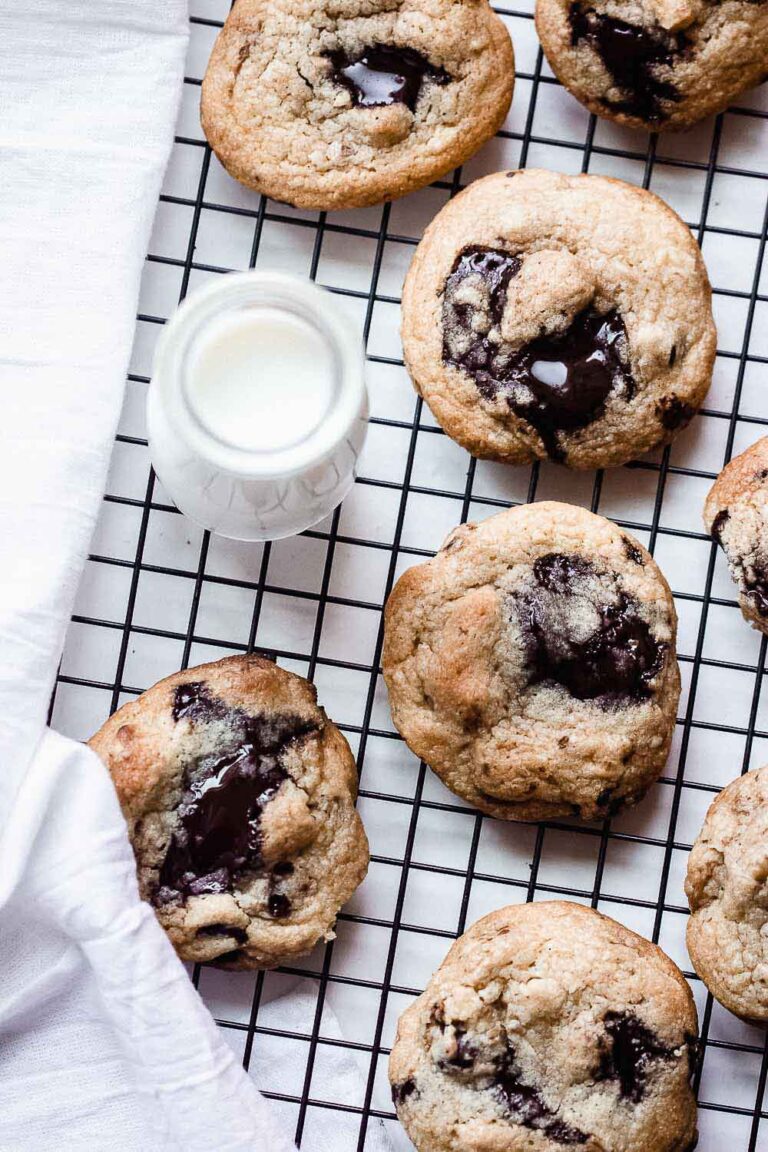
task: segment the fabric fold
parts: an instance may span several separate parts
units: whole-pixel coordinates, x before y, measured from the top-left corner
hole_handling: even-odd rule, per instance
[[[121,404],[135,320],[140,277],[179,104],[188,31],[186,0],[32,0],[0,10],[0,252],[0,392],[3,398],[0,446],[0,758],[0,1145],[4,1152],[39,1152],[57,1133],[69,1152],[211,1152],[288,1152],[293,1143],[279,1131],[271,1110],[225,1043],[148,906],[139,901],[132,855],[111,780],[91,750],[44,730],[47,710],[65,633],[100,505]]]

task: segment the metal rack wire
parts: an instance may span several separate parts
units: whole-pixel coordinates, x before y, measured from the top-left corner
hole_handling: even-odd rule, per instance
[[[365,817],[376,812],[373,846],[374,899],[351,904],[339,920],[339,938],[288,971],[310,988],[314,1006],[305,1027],[288,1029],[264,1022],[263,999],[272,975],[192,974],[248,1069],[264,1044],[292,1042],[300,1054],[298,1084],[267,1089],[311,1149],[311,1117],[319,1108],[340,1114],[339,1151],[365,1148],[373,1119],[383,1119],[399,1149],[406,1147],[385,1097],[383,1069],[395,1016],[458,934],[487,906],[556,895],[581,900],[637,927],[690,967],[680,942],[687,912],[680,882],[687,852],[707,804],[726,780],[760,762],[768,726],[762,693],[766,647],[742,622],[716,550],[700,529],[701,496],[725,460],[764,431],[768,408],[758,397],[768,380],[768,260],[768,100],[759,93],[676,144],[613,129],[576,108],[548,71],[532,34],[532,12],[495,5],[515,39],[520,69],[511,121],[482,159],[426,193],[417,212],[427,215],[481,171],[532,163],[571,170],[614,172],[648,187],[696,188],[697,212],[686,217],[704,248],[712,240],[736,253],[722,284],[713,276],[720,317],[719,384],[704,411],[678,444],[624,469],[577,480],[548,465],[502,472],[456,451],[406,385],[399,353],[381,337],[400,301],[391,284],[420,236],[395,205],[338,216],[297,212],[228,185],[195,124],[194,106],[207,51],[225,16],[225,0],[197,0],[181,130],[148,262],[149,300],[164,296],[166,309],[141,306],[137,349],[104,512],[62,664],[52,713],[56,726],[84,738],[118,705],[174,669],[230,651],[260,651],[318,681],[322,701],[356,747]],[[639,535],[667,570],[684,624],[680,656],[685,686],[675,745],[664,777],[640,809],[602,825],[501,826],[456,801],[410,756],[387,720],[379,669],[382,606],[401,568],[431,555],[438,544],[428,520],[449,524],[483,516],[514,503],[564,493]],[[190,526],[169,506],[149,466],[140,412],[149,371],[141,348],[197,279],[230,271],[233,242],[239,267],[263,266],[268,235],[290,235],[306,257],[306,270],[356,309],[368,348],[373,397],[372,432],[389,467],[361,468],[356,513],[342,509],[291,544],[228,550]],[[687,970],[701,1011],[702,1054],[695,1080],[701,1107],[701,1152],[768,1150],[768,1112],[763,1098],[768,1070],[768,1043],[762,1033],[727,1017]],[[315,1090],[324,1050],[341,1047],[351,1052],[360,1069],[360,1091],[353,1101]],[[331,1035],[326,1025],[326,1002],[354,995],[367,1003],[365,1038]],[[451,893],[451,919],[418,916],[411,895],[442,885]],[[339,273],[345,259],[324,260],[341,240],[341,252],[361,251],[362,280]],[[366,638],[352,654],[334,641],[338,621]],[[434,846],[441,829],[455,837],[455,854]],[[212,218],[227,244],[202,240]],[[357,946],[366,956],[354,966],[338,958]],[[367,570],[376,575],[360,580],[344,575]],[[237,980],[236,1011],[226,1006]],[[732,689],[742,711],[727,702]]]

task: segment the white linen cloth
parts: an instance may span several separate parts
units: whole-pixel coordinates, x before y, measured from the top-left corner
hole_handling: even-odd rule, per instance
[[[112,785],[98,759],[85,748],[46,730],[46,713],[63,639],[103,490],[132,338],[140,275],[181,91],[187,32],[186,0],[7,0],[0,13],[0,548],[0,1152],[36,1152],[52,1144],[72,1152],[287,1152],[293,1145],[219,1033],[150,911],[138,898],[132,857]],[[314,1147],[332,1152],[334,1115],[330,1112]],[[386,1147],[380,1124],[373,1124],[368,1147]],[[349,1057],[340,1054],[339,1075],[349,1074]]]

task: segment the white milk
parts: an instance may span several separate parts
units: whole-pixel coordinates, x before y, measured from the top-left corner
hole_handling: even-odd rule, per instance
[[[368,425],[361,338],[332,295],[309,281],[273,273],[249,272],[218,277],[188,297],[165,326],[158,344],[147,404],[150,456],[161,483],[178,508],[206,528],[243,540],[277,539],[301,531],[322,519],[341,501],[354,480],[356,465]]]
[[[250,307],[221,315],[205,326],[191,346],[185,364],[185,394],[194,413],[212,435],[236,447],[257,452],[280,450],[303,440],[327,417],[334,397],[336,368],[332,347],[323,333],[299,316],[269,307]]]

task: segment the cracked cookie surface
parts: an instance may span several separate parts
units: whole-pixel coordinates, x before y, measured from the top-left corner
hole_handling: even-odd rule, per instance
[[[562,900],[505,907],[479,920],[454,945],[422,994],[401,1016],[388,1071],[399,1118],[419,1152],[556,1152],[571,1147],[591,1152],[692,1152],[696,1142],[696,1105],[689,1081],[696,1055],[697,1017],[692,995],[680,971],[659,948],[598,912]]]
[[[731,575],[739,589],[739,605],[745,619],[757,629],[768,634],[768,437],[764,437],[728,463],[716,480],[706,499],[704,511],[704,523],[707,530],[724,551]]]
[[[592,113],[651,131],[686,128],[705,117],[724,109],[746,90],[762,82],[768,74],[768,2],[764,0],[536,0],[536,25],[545,55],[557,77]]]
[[[525,170],[498,173],[475,182],[440,211],[418,246],[403,289],[402,334],[406,365],[416,388],[448,434],[475,455],[516,463],[548,458],[578,469],[622,464],[673,438],[693,418],[710,385],[716,345],[709,281],[699,248],[684,222],[654,194],[610,178]]]
[[[182,959],[214,962],[233,968],[271,967],[308,952],[318,940],[331,938],[337,913],[365,876],[369,859],[366,835],[354,806],[357,784],[355,763],[346,740],[317,704],[315,688],[306,681],[257,656],[237,656],[176,673],[118,710],[89,742],[112,774],[136,858],[140,893],[150,903]]]
[[[532,820],[565,816],[603,818],[640,799],[663,770],[674,728],[681,682],[675,653],[676,615],[669,587],[649,553],[611,522],[575,506],[543,501],[502,512],[478,524],[465,524],[451,533],[434,559],[405,571],[387,602],[382,665],[395,724],[411,749],[435,771],[452,791],[482,810],[505,819]]]
[[[424,186],[462,163],[499,129],[508,111],[514,83],[514,58],[509,34],[486,0],[238,0],[215,44],[203,84],[201,114],[204,132],[222,164],[236,179],[273,198],[302,208],[339,209],[379,203]]]
[[[694,969],[715,998],[730,1011],[751,1022],[768,1025],[768,766],[748,772],[730,783],[714,801],[690,855],[685,888],[691,912],[687,929],[687,945]]]

